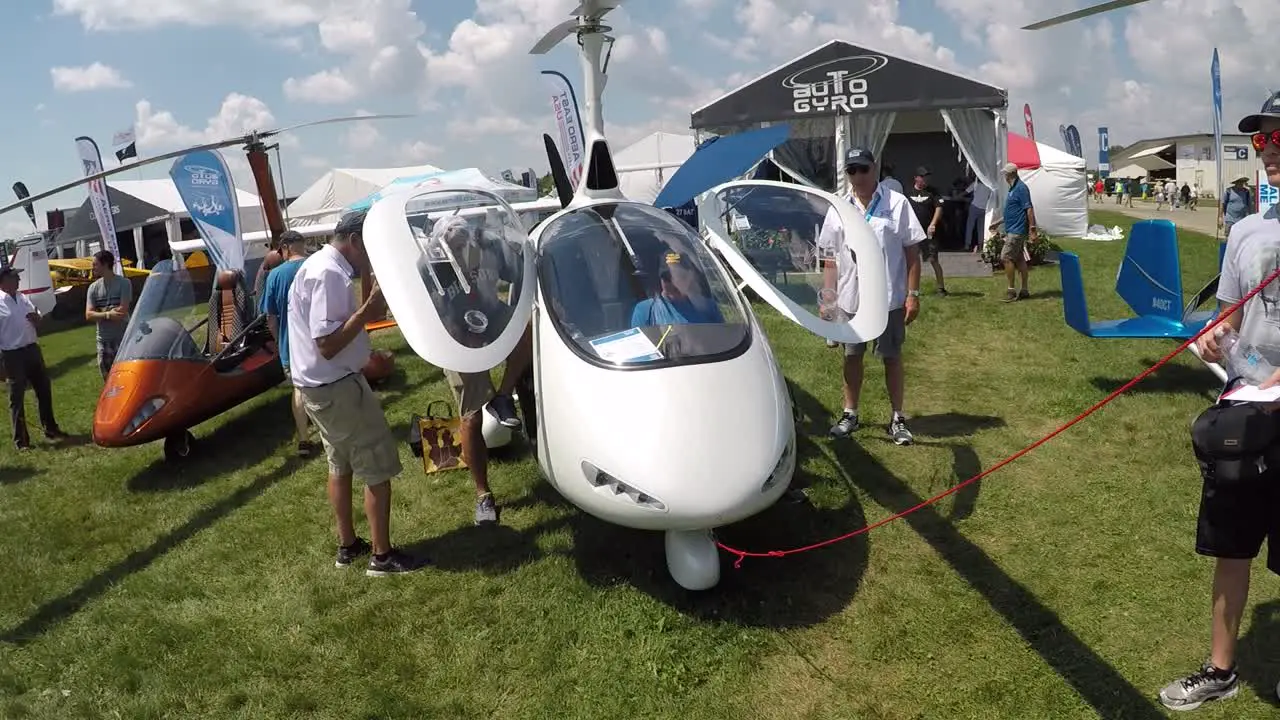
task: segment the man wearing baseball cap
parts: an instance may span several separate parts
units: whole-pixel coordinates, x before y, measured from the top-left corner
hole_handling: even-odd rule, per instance
[[[1011,302],[1029,297],[1028,282],[1029,270],[1024,251],[1027,239],[1037,239],[1038,233],[1035,216],[1029,189],[1020,179],[1017,166],[1011,162],[1004,165],[1003,174],[1009,187],[1003,215],[1005,238],[1001,253],[1007,284],[1005,302]],[[1020,275],[1021,285],[1019,291],[1014,288],[1014,274],[1015,266]]]
[[[36,327],[41,316],[27,296],[19,292],[21,270],[5,266],[0,272],[0,352],[9,383],[9,402],[14,446],[20,451],[30,449],[30,441],[25,416],[24,400],[27,386],[31,386],[36,395],[40,421],[49,440],[61,440],[69,437],[59,427],[54,417],[51,390],[51,382],[37,339]]]
[[[375,576],[405,573],[421,568],[422,563],[392,546],[389,536],[391,480],[402,471],[398,445],[390,430],[380,402],[362,373],[372,351],[365,324],[385,311],[385,301],[375,279],[365,303],[357,305],[352,279],[369,264],[362,233],[365,211],[344,215],[336,226],[333,240],[301,263],[290,286],[286,310],[291,383],[300,391],[307,414],[320,434],[328,464],[328,495],[335,517],[339,539],[336,567],[348,567],[359,557],[372,553],[365,574]],[[369,523],[371,543],[355,533],[352,515],[352,480],[357,476],[364,482],[364,511]]]
[[[1216,559],[1212,590],[1210,655],[1199,669],[1161,689],[1160,698],[1164,706],[1178,710],[1193,710],[1208,701],[1233,697],[1238,691],[1240,682],[1236,666],[1237,635],[1248,596],[1252,558],[1257,556],[1265,539],[1268,546],[1267,569],[1280,575],[1280,467],[1266,469],[1256,481],[1230,483],[1218,480],[1213,473],[1204,473],[1195,544],[1196,552]],[[1280,213],[1275,206],[1264,213],[1255,212],[1234,223],[1228,236],[1217,293],[1221,310],[1240,301],[1280,265]],[[1240,348],[1252,347],[1271,367],[1280,367],[1280,282],[1273,281],[1211,332],[1196,340],[1204,360],[1222,363],[1225,355],[1218,338],[1229,326],[1237,335]],[[1280,185],[1280,92],[1269,96],[1259,113],[1244,117],[1239,124],[1240,132],[1249,134],[1271,185]],[[1280,370],[1259,386],[1280,386]],[[1275,413],[1280,403],[1263,407]],[[1232,374],[1239,375],[1242,369],[1232,367]]]
[[[882,358],[893,415],[887,430],[895,445],[908,445],[914,442],[904,414],[905,375],[901,353],[907,327],[919,313],[920,244],[927,238],[906,197],[877,181],[875,157],[869,150],[855,147],[848,151],[844,162],[852,193],[846,197],[858,212],[862,213],[885,254],[889,314],[885,331],[873,341],[875,353]],[[844,243],[843,231],[833,207],[828,213],[819,234],[817,244],[821,256],[835,259],[826,263],[823,274],[824,290],[835,290],[835,320],[848,320],[856,310],[857,298],[856,266],[851,251]],[[831,437],[846,437],[860,427],[858,408],[864,371],[863,360],[867,343],[844,345],[843,378],[844,410],[830,430]]]

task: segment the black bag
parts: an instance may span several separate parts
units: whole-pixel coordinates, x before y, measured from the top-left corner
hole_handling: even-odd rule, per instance
[[[1204,479],[1209,482],[1224,485],[1257,481],[1274,469],[1280,470],[1280,454],[1277,450],[1277,440],[1280,435],[1280,426],[1274,414],[1265,410],[1257,403],[1235,403],[1220,400],[1201,413],[1192,423],[1191,432],[1193,448]]]

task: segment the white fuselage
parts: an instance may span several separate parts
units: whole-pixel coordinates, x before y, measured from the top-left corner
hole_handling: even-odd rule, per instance
[[[771,506],[788,487],[795,467],[795,427],[790,397],[783,375],[765,335],[746,306],[751,328],[749,347],[738,356],[723,361],[641,370],[612,369],[588,363],[567,346],[547,313],[540,309],[534,313],[535,377],[539,421],[538,454],[541,470],[559,493],[582,510],[613,524],[648,530],[700,530],[731,524]],[[634,496],[591,482],[584,461],[661,503],[662,509],[637,502]],[[546,307],[540,292],[537,308]]]

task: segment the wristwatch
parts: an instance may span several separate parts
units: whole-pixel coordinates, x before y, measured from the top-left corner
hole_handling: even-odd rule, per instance
[[[920,291],[918,290],[909,290],[908,294],[912,297],[920,297]]]

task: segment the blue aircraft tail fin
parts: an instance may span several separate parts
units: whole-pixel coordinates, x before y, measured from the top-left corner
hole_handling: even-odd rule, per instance
[[[1069,327],[1087,336],[1091,335],[1091,330],[1079,256],[1071,252],[1062,252],[1058,255],[1062,288],[1063,307],[1065,320]]]
[[[1175,225],[1169,220],[1154,219],[1139,221],[1133,225],[1126,247],[1125,254],[1117,274],[1116,292],[1137,316],[1156,317],[1181,322],[1184,309],[1180,263]]]

